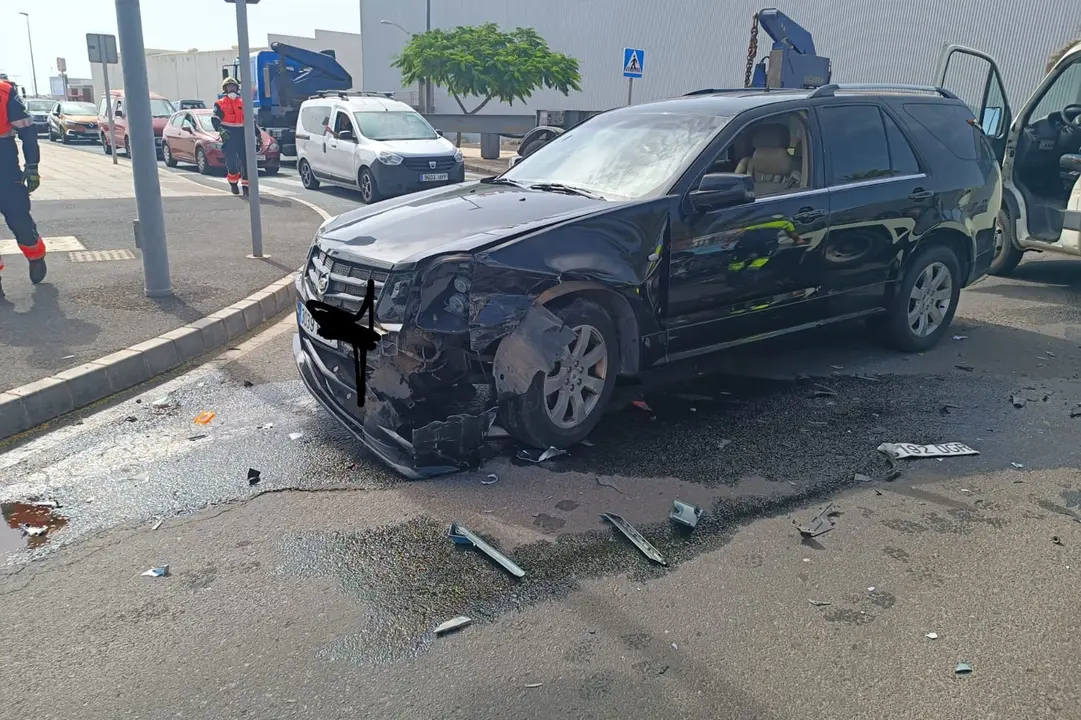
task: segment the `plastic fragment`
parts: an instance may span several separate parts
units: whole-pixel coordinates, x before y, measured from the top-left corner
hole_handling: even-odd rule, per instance
[[[648,558],[654,562],[662,565],[667,566],[667,562],[658,550],[628,522],[621,516],[611,513],[600,514],[601,518],[611,523],[626,537]]]
[[[971,673],[973,669],[970,664],[961,662],[956,665],[954,672],[958,675],[967,675]]]
[[[44,535],[48,530],[48,526],[32,526],[24,523],[20,528],[23,534],[30,537],[36,537]]]
[[[934,632],[929,632],[925,634],[926,639],[934,640],[938,638],[938,634]]]
[[[487,437],[492,438],[510,438],[510,433],[499,425],[493,424],[488,431]]]
[[[963,364],[956,364],[954,368],[967,372],[974,372],[974,367],[969,365]]]
[[[520,578],[525,576],[525,571],[506,556],[501,553],[478,536],[453,521],[447,536],[457,544],[471,546],[486,555],[508,572],[514,576]]]
[[[208,437],[207,433],[199,433],[188,437],[188,441],[194,441]]]
[[[815,384],[812,389],[812,397],[818,398],[819,397],[833,397],[837,395],[837,391],[827,386],[820,384]]]
[[[436,636],[441,635],[466,627],[472,622],[471,618],[464,616],[457,616],[436,627],[435,632]]]
[[[258,425],[256,429],[264,430],[265,429],[273,429],[274,425],[274,423],[266,423],[264,424]]]
[[[826,606],[830,606],[832,603],[829,601],[823,601],[811,599],[807,599],[809,603],[817,607]]]
[[[244,380],[243,383],[243,387],[248,388],[250,388],[254,386],[253,382],[249,380]]]
[[[631,404],[636,407],[645,411],[651,413],[653,412],[648,404],[643,400],[634,400]]]
[[[156,521],[151,528],[152,531],[155,531],[159,529],[162,525],[164,521],[163,519],[157,519]]]
[[[196,424],[207,426],[216,416],[216,412],[212,411],[203,411],[196,416],[193,421]]]
[[[1024,468],[1024,465],[1020,463],[1015,462],[1011,462],[1011,465],[1015,468],[1021,469]]]
[[[169,565],[165,565],[158,567],[153,567],[142,573],[142,576],[155,577],[165,577],[169,575]]]
[[[37,501],[30,504],[35,507],[40,507],[54,509],[59,509],[62,507],[59,501],[54,500],[50,499],[51,500]]]
[[[582,440],[579,444],[585,447],[595,447],[594,443],[588,440]]]
[[[674,510],[670,513],[669,518],[675,522],[692,529],[696,527],[697,523],[703,514],[703,510],[700,507],[677,500],[673,501]]]
[[[261,480],[261,471],[257,470],[253,468],[249,468],[247,475],[247,479],[249,486],[254,486],[258,484]]]
[[[801,526],[792,521],[796,526],[801,535],[809,538],[816,537],[834,529],[835,523],[831,517],[839,512],[831,502],[805,526]]]
[[[854,473],[854,481],[859,482],[872,482],[872,477],[859,473]]]
[[[498,475],[491,473],[481,480],[481,485],[491,485],[497,483],[499,479]]]
[[[549,447],[539,453],[535,450],[522,449],[516,454],[519,459],[535,463],[540,463],[552,458],[567,454],[567,450],[553,447]]]
[[[178,404],[170,393],[166,395],[161,396],[152,401],[151,405],[153,409],[160,410],[166,409],[174,407]]]
[[[1070,412],[1070,418],[1076,418],[1081,417],[1081,403],[1074,408]]]
[[[542,687],[544,683],[529,683],[524,686],[524,687],[528,689],[532,689]]]
[[[297,440],[304,436],[302,432],[300,432],[289,433],[288,438],[293,441]]]

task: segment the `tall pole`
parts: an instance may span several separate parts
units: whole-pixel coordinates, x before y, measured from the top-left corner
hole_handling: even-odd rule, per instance
[[[145,293],[147,297],[164,297],[172,295],[158,170],[157,151],[155,143],[142,28],[140,0],[115,0],[120,57],[128,60],[122,63],[125,94],[125,106],[130,144],[131,161],[139,224],[139,246],[142,252]]]
[[[108,135],[108,145],[114,166],[118,164],[115,133],[114,110],[109,79],[109,66],[104,60],[101,64],[103,76],[106,102],[106,112]]]
[[[26,12],[20,12],[26,19],[27,33],[31,64],[33,82],[34,94],[36,97],[38,94],[38,87],[36,77],[36,67],[34,64],[34,59],[30,26],[29,14]]]
[[[263,257],[261,226],[258,185],[258,161],[256,148],[254,115],[255,111],[254,102],[256,95],[253,91],[249,42],[246,0],[235,0],[241,87],[246,96],[244,118],[244,138],[247,172],[249,183],[249,203],[252,244],[251,258],[258,259]]]
[[[633,104],[632,100],[633,96],[633,78],[628,78],[628,96],[627,105],[629,106]]]
[[[425,98],[424,103],[427,113],[434,114],[434,89],[431,81],[425,81],[424,88]],[[426,15],[425,32],[431,31],[431,0],[426,0]]]

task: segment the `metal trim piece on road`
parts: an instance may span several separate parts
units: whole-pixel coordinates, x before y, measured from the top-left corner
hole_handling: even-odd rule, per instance
[[[486,555],[514,576],[519,578],[524,577],[525,571],[504,555],[495,549],[478,536],[453,521],[447,536],[457,544],[472,546]]]
[[[626,537],[649,559],[663,566],[667,566],[667,562],[661,553],[643,536],[629,523],[622,516],[611,513],[600,514],[601,519],[608,521]]]

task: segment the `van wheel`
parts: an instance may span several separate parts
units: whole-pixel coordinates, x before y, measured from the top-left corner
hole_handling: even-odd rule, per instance
[[[362,201],[366,204],[371,204],[377,202],[382,199],[382,195],[377,185],[374,175],[369,168],[364,168],[359,172],[358,182]]]
[[[506,398],[500,402],[500,423],[512,434],[526,444],[539,448],[555,447],[565,448],[583,440],[599,422],[614,390],[618,363],[618,338],[613,321],[601,307],[592,301],[581,298],[553,311],[575,332],[575,337],[564,349],[560,360],[548,374],[538,372],[526,394]]]
[[[319,188],[320,184],[318,180],[314,175],[310,166],[307,160],[303,159],[298,162],[298,171],[303,187],[309,190],[315,190]]]
[[[989,269],[989,273],[994,276],[1005,277],[1010,275],[1023,258],[1024,251],[1017,247],[1013,221],[1006,209],[1002,208],[997,217],[995,227],[995,241],[994,254]]]
[[[936,345],[949,328],[955,313],[961,289],[960,264],[955,253],[946,246],[934,245],[917,252],[909,261],[902,277],[897,284],[887,307],[886,326],[886,340],[897,349],[907,352],[919,352],[927,350]]]

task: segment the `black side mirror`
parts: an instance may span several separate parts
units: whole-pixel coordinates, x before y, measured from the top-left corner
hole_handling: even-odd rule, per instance
[[[689,193],[690,204],[696,212],[705,212],[754,202],[755,198],[753,178],[748,175],[729,173],[710,173],[703,176],[697,188]]]
[[[356,139],[352,130],[342,130],[337,134],[337,138],[342,141],[356,142]]]
[[[115,117],[118,118],[123,118],[124,114],[123,110],[116,110],[115,113]]]

